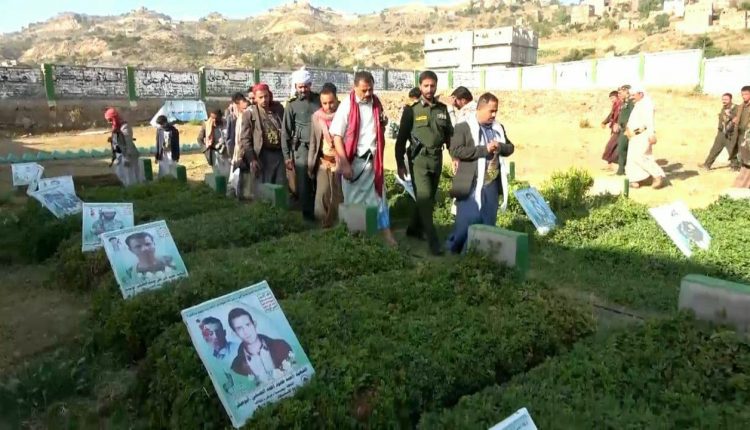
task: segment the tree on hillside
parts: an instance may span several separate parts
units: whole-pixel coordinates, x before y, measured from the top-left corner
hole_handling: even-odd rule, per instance
[[[709,36],[705,35],[700,35],[696,39],[690,47],[694,49],[702,49],[704,52],[704,58],[712,58],[721,56],[725,55],[722,49],[715,46],[713,40]]]
[[[750,2],[746,1],[744,1],[739,5],[739,9],[745,11],[750,11]]]
[[[668,28],[670,24],[669,17],[667,14],[661,14],[657,16],[656,16],[654,20],[654,23],[657,29],[661,29]]]
[[[663,10],[663,6],[664,0],[641,0],[638,9],[640,13],[641,17],[647,17],[651,11]]]
[[[561,8],[554,12],[552,19],[552,23],[557,26],[564,25],[570,23],[571,17],[567,10],[563,8]]]

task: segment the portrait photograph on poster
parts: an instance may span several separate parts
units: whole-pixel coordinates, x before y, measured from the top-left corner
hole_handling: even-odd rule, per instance
[[[75,192],[69,191],[63,184],[55,186],[51,186],[43,190],[32,191],[29,195],[38,201],[56,217],[61,218],[81,212],[83,202],[76,196]]]
[[[102,247],[100,235],[104,233],[120,230],[134,226],[134,220],[133,207],[132,203],[83,203],[82,212],[82,251],[85,252],[96,250]]]
[[[125,299],[145,291],[160,288],[164,283],[188,276],[188,272],[164,220],[100,234],[101,240],[118,284]]]
[[[75,188],[73,178],[72,176],[59,176],[61,177],[42,178],[37,181],[37,190],[42,191],[46,189],[58,186],[70,193],[75,195]]]
[[[264,281],[182,311],[182,319],[186,325],[195,348],[209,374],[218,395],[233,425],[238,428],[246,422],[258,408],[293,395],[297,388],[308,382],[314,373],[314,369],[268,284]]]
[[[12,177],[12,184],[14,187],[31,185],[43,177],[44,167],[37,163],[14,163],[11,165]]]
[[[514,194],[525,212],[540,234],[545,234],[555,228],[557,221],[556,217],[547,203],[538,191],[532,187],[516,190]]]
[[[685,203],[680,201],[674,203],[649,209],[649,212],[682,253],[687,257],[692,256],[692,242],[700,249],[708,250],[711,242],[711,237],[698,220],[694,217]]]

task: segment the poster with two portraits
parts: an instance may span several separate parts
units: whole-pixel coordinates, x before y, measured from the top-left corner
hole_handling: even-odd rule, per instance
[[[195,348],[213,383],[216,391],[234,427],[240,427],[251,417],[257,408],[293,395],[297,388],[309,381],[315,371],[268,284],[263,282],[183,310],[181,313]],[[161,288],[165,283],[189,276],[187,270],[165,221],[156,222],[109,231],[99,235],[101,243],[108,257],[118,284],[125,300],[145,291]],[[116,225],[117,216],[110,207],[99,211],[98,222],[105,221]]]

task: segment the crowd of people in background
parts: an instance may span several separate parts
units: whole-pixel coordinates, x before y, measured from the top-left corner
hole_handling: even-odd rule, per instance
[[[643,87],[624,85],[608,94],[612,105],[609,113],[600,126],[610,128],[610,137],[605,147],[602,158],[610,170],[615,162],[618,167],[616,175],[626,175],[632,188],[638,188],[649,182],[657,189],[667,186],[666,176],[653,155],[653,147],[657,143],[654,119],[654,103]],[[736,106],[732,101],[732,94],[726,93],[722,95],[715,140],[704,162],[697,165],[701,170],[710,171],[717,158],[723,150],[727,151],[730,169],[740,173],[732,186],[736,188],[750,188],[750,103],[750,86],[744,86],[741,90],[742,104]]]
[[[355,72],[353,88],[339,101],[336,85],[325,83],[318,93],[312,91],[312,76],[304,67],[291,75],[295,95],[283,105],[274,99],[269,87],[263,83],[252,86],[247,93],[235,93],[225,111],[213,110],[201,128],[198,139],[213,174],[228,177],[227,194],[242,200],[252,200],[258,197],[260,183],[289,187],[294,203],[306,220],[330,227],[337,222],[339,204],[358,205],[377,208],[377,225],[388,245],[397,245],[391,229],[384,172],[385,132],[389,121],[380,100],[374,93],[374,77],[367,71]],[[476,100],[466,87],[454,89],[446,105],[436,97],[438,78],[433,71],[425,71],[419,75],[419,85],[408,92],[409,103],[403,107],[396,130],[395,156],[400,180],[412,182],[415,204],[407,235],[427,242],[430,251],[437,256],[447,251],[460,254],[465,248],[469,226],[473,224],[495,225],[498,209],[507,206],[508,170],[505,160],[515,150],[504,128],[496,119],[499,101],[492,93],[485,93]],[[112,151],[116,172],[125,186],[141,181],[143,175],[130,128],[113,108],[105,115],[112,125]],[[456,207],[456,220],[448,239],[441,241],[432,222],[445,149],[449,150],[454,177],[451,191]],[[156,155],[160,176],[172,174],[179,159],[179,131],[163,117],[157,118]]]
[[[329,228],[337,222],[339,204],[377,207],[377,224],[388,244],[397,245],[391,229],[384,174],[385,133],[388,120],[381,102],[374,92],[374,77],[367,71],[355,72],[353,88],[340,102],[335,84],[325,83],[319,93],[313,92],[311,73],[303,68],[292,74],[295,95],[283,105],[275,100],[268,85],[261,83],[233,96],[227,109],[212,111],[197,137],[213,174],[228,177],[227,194],[243,200],[257,199],[260,183],[287,186],[304,219]],[[460,253],[465,249],[469,226],[475,224],[495,225],[498,210],[507,207],[508,185],[506,158],[513,154],[515,148],[504,127],[497,119],[499,99],[491,93],[484,93],[476,100],[466,87],[457,87],[444,105],[436,94],[438,79],[433,71],[424,71],[419,76],[419,85],[408,92],[409,103],[402,107],[397,125],[392,125],[398,178],[404,183],[412,182],[415,204],[406,235],[425,241],[433,254]],[[625,85],[610,93],[611,110],[601,125],[611,130],[602,158],[610,169],[616,162],[618,175],[625,175],[633,189],[649,184],[657,190],[667,185],[666,175],[655,159],[653,149],[657,142],[653,101],[643,87]],[[742,87],[742,105],[733,105],[731,94],[723,94],[716,138],[706,161],[699,166],[708,171],[723,148],[728,151],[731,167],[740,172],[735,187],[750,187],[750,87]],[[142,181],[143,175],[131,129],[115,109],[109,109],[104,116],[112,126],[112,161],[117,175],[126,186]],[[445,240],[441,242],[433,222],[437,191],[443,168],[444,149],[449,151],[453,173],[451,196],[455,198],[456,217],[453,229]],[[179,131],[163,117],[158,117],[156,139],[156,157],[160,176],[172,174],[179,159]]]

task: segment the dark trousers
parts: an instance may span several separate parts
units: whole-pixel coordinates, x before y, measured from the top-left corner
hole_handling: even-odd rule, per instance
[[[466,199],[458,200],[456,202],[457,211],[453,229],[447,240],[446,245],[447,249],[453,253],[459,253],[464,250],[468,236],[468,231],[470,226],[476,224],[495,226],[497,221],[497,214],[499,206],[500,186],[499,177],[482,188],[481,199],[482,205],[480,210],[474,198],[474,189]]]
[[[709,168],[711,167],[722,150],[726,149],[729,155],[730,166],[734,168],[739,168],[739,162],[737,157],[738,153],[738,146],[736,140],[731,135],[728,139],[722,131],[718,131],[715,138],[714,142],[704,163],[705,166]]]
[[[294,153],[295,166],[296,192],[303,216],[307,220],[315,220],[314,212],[315,198],[315,182],[308,176],[308,160],[309,144],[303,141]]]
[[[287,183],[284,157],[281,149],[261,149],[259,156],[260,171],[259,178],[260,183],[268,183],[278,185],[286,185]]]
[[[409,164],[416,200],[415,208],[408,229],[411,234],[419,235],[424,234],[432,251],[440,250],[440,244],[434,224],[433,216],[435,201],[442,170],[442,151],[431,154],[420,153],[414,160],[409,159]]]
[[[618,154],[618,166],[617,175],[625,175],[625,168],[627,160],[627,153],[629,140],[627,136],[625,136],[624,131],[620,131],[618,138],[617,152]]]

